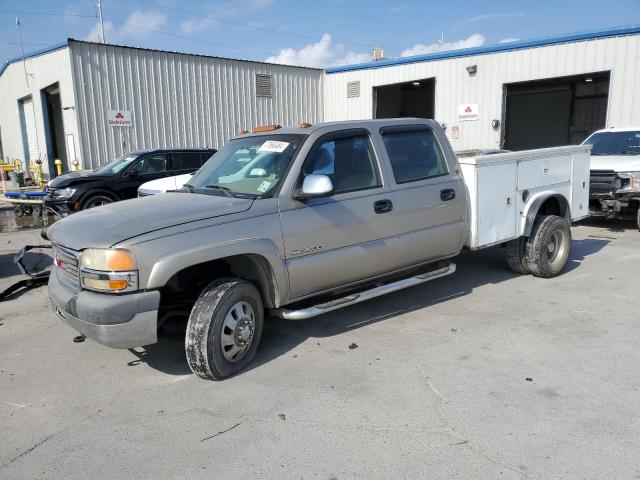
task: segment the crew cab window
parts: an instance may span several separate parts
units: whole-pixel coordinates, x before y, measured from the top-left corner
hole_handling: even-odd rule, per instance
[[[166,156],[163,152],[162,154],[156,154],[145,156],[130,169],[129,172],[141,174],[149,174],[165,172],[166,170]]]
[[[202,164],[200,152],[175,152],[171,154],[173,166],[173,170],[194,170],[199,168]]]
[[[412,182],[440,176],[448,173],[443,153],[432,131],[428,129],[393,131],[383,132],[384,141],[392,167],[395,179],[397,184]]]
[[[365,135],[333,139],[323,142],[315,148],[305,162],[303,169],[303,175],[320,174],[329,176],[334,186],[334,193],[342,193],[378,187],[382,185],[375,155],[369,137]]]

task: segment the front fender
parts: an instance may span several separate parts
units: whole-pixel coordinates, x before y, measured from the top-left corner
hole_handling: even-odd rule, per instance
[[[271,240],[262,238],[243,238],[212,244],[204,244],[184,249],[178,249],[163,256],[160,260],[156,261],[150,271],[146,283],[147,289],[155,289],[163,287],[174,274],[186,268],[199,264],[228,257],[240,255],[258,255],[266,259],[271,269],[275,291],[277,295],[276,299],[286,299],[288,292],[288,277],[285,265],[275,244]]]

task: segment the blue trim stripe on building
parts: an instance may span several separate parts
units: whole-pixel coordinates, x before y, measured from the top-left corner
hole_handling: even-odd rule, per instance
[[[57,44],[38,50],[33,51],[25,54],[24,58],[26,59],[35,57],[58,50],[67,47],[68,43],[66,40],[65,42]],[[19,62],[23,60],[23,56],[17,56],[6,61],[0,69],[0,75],[2,75],[6,69],[10,64]]]
[[[432,61],[492,53],[510,51],[581,41],[636,34],[640,34],[640,25],[634,25],[611,29],[587,32],[544,38],[533,40],[517,41],[494,45],[462,49],[405,57],[342,66],[330,67],[325,70],[327,74],[379,68],[398,65]]]

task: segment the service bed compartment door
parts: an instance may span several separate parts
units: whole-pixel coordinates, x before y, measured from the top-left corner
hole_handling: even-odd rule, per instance
[[[495,244],[516,237],[517,221],[516,175],[517,163],[509,163],[481,166],[477,170],[477,190],[475,210],[475,240],[473,248],[478,248]]]
[[[571,178],[571,155],[566,155],[553,158],[536,158],[519,162],[518,179],[518,188],[520,192],[528,189],[546,186],[568,182]]]

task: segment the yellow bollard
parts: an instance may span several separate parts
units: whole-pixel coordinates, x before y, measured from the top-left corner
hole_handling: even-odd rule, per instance
[[[55,159],[54,161],[56,173],[56,175],[61,175],[62,171],[62,161],[59,159]]]
[[[43,180],[42,169],[42,161],[39,159],[35,162],[37,166],[36,169],[36,176],[37,174],[36,180],[38,185],[43,186],[46,184]]]
[[[72,163],[72,171],[78,171],[79,169],[79,162],[76,160],[75,159]]]

